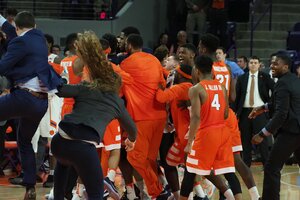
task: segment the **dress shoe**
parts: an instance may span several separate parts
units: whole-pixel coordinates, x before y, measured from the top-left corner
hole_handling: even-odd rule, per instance
[[[36,193],[35,188],[31,188],[27,189],[26,194],[25,192],[24,200],[36,200]]]

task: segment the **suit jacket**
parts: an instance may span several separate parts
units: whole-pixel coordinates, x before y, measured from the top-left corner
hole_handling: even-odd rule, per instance
[[[65,115],[63,120],[62,120],[59,125],[64,131],[63,125],[70,124],[84,125],[89,127],[95,130],[98,134],[102,141],[106,127],[113,119],[118,119],[120,125],[128,134],[128,138],[132,141],[136,140],[136,136],[137,130],[135,124],[129,114],[125,107],[123,100],[119,97],[117,93],[109,92],[101,92],[100,90],[94,89],[84,83],[83,84],[73,85],[62,85],[60,88],[59,86],[57,95],[60,97],[74,98],[75,102],[74,107],[72,113]],[[92,141],[93,136],[93,132],[90,134],[81,134],[77,132],[72,135],[68,132],[66,132],[69,136],[75,139],[86,140]]]
[[[42,32],[36,29],[33,29],[29,31],[22,36],[13,38],[15,36],[16,35],[12,33],[16,30],[12,25],[7,22],[5,22],[2,27],[2,30],[6,33],[11,40],[8,45],[7,51],[3,58],[0,61],[0,75],[5,76],[11,81],[13,85],[17,85],[19,83],[24,83],[33,78],[36,77],[50,90],[55,89],[61,82],[60,77],[53,69],[48,63],[48,50],[45,38]]]
[[[242,111],[246,96],[248,82],[249,72],[248,72],[238,77],[238,79],[236,85],[236,96],[235,107],[234,107],[238,118],[239,118]],[[258,73],[258,88],[260,96],[263,102],[266,103],[270,101],[270,97],[269,90],[273,91],[274,83],[274,82],[269,75],[260,71]]]
[[[267,131],[271,133],[275,133],[278,129],[282,129],[283,131],[298,134],[300,134],[300,79],[294,74],[289,72],[280,77],[275,85],[271,103],[267,105],[272,114],[272,118],[265,127]]]

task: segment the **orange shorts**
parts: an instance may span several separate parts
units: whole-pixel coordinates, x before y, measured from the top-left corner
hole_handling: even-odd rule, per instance
[[[210,175],[213,169],[215,175],[235,172],[234,161],[232,150],[232,146],[231,135],[224,124],[219,126],[213,126],[201,129],[197,133],[196,137],[192,146],[192,149],[187,158],[186,165],[188,171],[200,175]]]
[[[185,163],[185,155],[184,148],[185,148],[187,144],[187,140],[184,140],[182,144],[178,138],[175,138],[175,140],[173,144],[169,150],[167,155],[166,157],[166,161],[168,165],[173,166],[177,166]]]
[[[106,132],[105,130],[103,141],[100,145],[100,147],[104,147],[106,151],[112,151],[110,150],[120,149],[121,147],[121,136],[120,125],[118,121],[118,120],[114,119],[116,120],[111,121],[106,128]]]
[[[229,109],[228,117],[226,121],[225,120],[226,125],[229,129],[231,134],[232,134],[232,151],[235,152],[239,152],[243,150],[241,140],[241,136],[238,124],[238,121],[234,112],[232,111],[234,110]]]
[[[64,115],[71,113],[73,109],[73,105],[75,104],[68,104],[64,103],[62,107],[61,115],[61,119],[65,118],[64,117]]]

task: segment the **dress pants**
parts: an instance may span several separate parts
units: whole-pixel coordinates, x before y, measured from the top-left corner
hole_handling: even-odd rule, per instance
[[[252,137],[260,131],[267,124],[268,120],[267,116],[268,115],[264,114],[258,116],[254,119],[249,119],[248,116],[252,110],[252,108],[243,108],[243,109],[239,118],[239,128],[241,132],[241,137],[243,149],[242,156],[245,163],[249,168],[251,166],[252,156],[252,145],[251,141]],[[261,155],[263,165],[264,165],[269,155],[269,150],[268,139],[266,138],[262,143],[258,145],[259,151]]]
[[[262,200],[280,200],[280,188],[281,170],[285,162],[290,156],[293,152],[296,157],[299,163],[300,159],[300,133],[296,134],[291,134],[293,133],[279,131],[271,151],[269,158],[266,163],[264,172],[263,191]]]
[[[12,93],[0,97],[0,121],[11,119],[18,119],[17,134],[17,141],[20,154],[22,169],[24,173],[23,185],[29,187],[33,187],[36,182],[36,165],[35,154],[33,150],[31,142],[32,138],[36,131],[39,124],[47,109],[48,105],[48,99],[46,98],[44,99],[33,96],[30,92],[20,89],[15,89],[10,92]]]

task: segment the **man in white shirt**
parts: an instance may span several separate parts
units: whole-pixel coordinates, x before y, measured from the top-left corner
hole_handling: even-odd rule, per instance
[[[239,77],[236,86],[236,97],[235,108],[239,122],[239,127],[241,131],[241,136],[243,148],[243,159],[246,164],[250,167],[252,158],[251,154],[252,148],[251,140],[253,135],[263,127],[267,123],[268,117],[266,114],[254,119],[248,119],[248,116],[252,109],[252,108],[263,105],[270,100],[270,91],[273,91],[274,82],[269,75],[263,72],[259,71],[260,61],[258,57],[254,56],[249,59],[249,72],[246,73]],[[264,164],[269,155],[268,144],[267,140],[266,140],[258,146],[262,159],[263,164]]]

